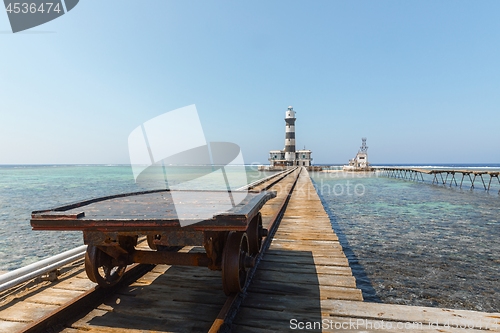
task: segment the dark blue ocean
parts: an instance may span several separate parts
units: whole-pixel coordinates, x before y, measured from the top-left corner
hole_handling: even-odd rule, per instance
[[[455,186],[432,184],[433,176],[424,176],[424,183],[384,177],[381,173],[314,172],[311,176],[343,246],[365,300],[374,302],[441,307],[496,312],[500,311],[500,224],[500,185],[495,177],[488,193],[482,185],[470,190],[470,181],[465,180],[461,189]],[[413,165],[407,167],[428,167],[448,169],[466,169],[496,171],[500,170],[500,164],[480,165]],[[485,182],[489,181],[489,176],[485,176]]]

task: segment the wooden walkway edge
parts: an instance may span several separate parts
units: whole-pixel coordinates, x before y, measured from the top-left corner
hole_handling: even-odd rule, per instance
[[[232,327],[234,332],[254,333],[294,331],[305,332],[329,332],[333,331],[352,332],[478,332],[493,331],[500,332],[500,313],[489,313],[460,310],[363,302],[361,291],[356,288],[356,282],[331,224],[306,170],[302,171],[286,211],[269,249],[265,254]]]
[[[329,217],[325,211],[306,170],[303,168],[282,220],[269,249],[266,251],[258,270],[249,288],[248,293],[233,324],[233,332],[268,332],[289,331],[291,318],[301,321],[321,321],[323,316],[321,302],[329,300],[341,300],[362,301],[361,291],[356,288],[356,282],[338,239],[331,226]]]

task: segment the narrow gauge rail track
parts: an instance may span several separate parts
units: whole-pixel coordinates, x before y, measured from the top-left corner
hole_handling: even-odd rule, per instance
[[[228,331],[229,324],[235,316],[264,252],[268,248],[294,188],[301,170],[299,167],[282,172],[262,182],[251,184],[249,188],[254,191],[277,190],[277,197],[269,202],[261,209],[263,224],[269,231],[268,236],[264,238],[260,252],[256,259],[256,264],[249,272],[247,282],[242,292],[225,297],[220,282],[220,272],[209,271],[199,267],[136,264],[129,266],[120,283],[110,288],[102,288],[95,286],[20,330],[19,332],[62,332],[75,333],[84,331],[89,332],[140,332],[148,331],[171,332],[219,332]],[[203,250],[195,247],[169,248],[169,251],[190,252],[199,252]]]

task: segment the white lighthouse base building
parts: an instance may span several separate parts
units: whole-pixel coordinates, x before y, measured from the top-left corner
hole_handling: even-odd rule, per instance
[[[312,156],[311,158],[312,150],[299,150],[295,151],[292,161],[285,159],[285,150],[271,150],[269,153],[269,158],[268,158],[271,167],[297,166],[305,166],[307,167],[312,165]]]

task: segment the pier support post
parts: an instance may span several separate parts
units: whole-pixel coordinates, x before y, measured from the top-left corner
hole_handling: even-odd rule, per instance
[[[455,171],[451,171],[450,173],[452,174],[452,177],[450,181],[450,188],[451,186],[453,181],[454,181],[456,186],[458,186],[458,185],[455,178]]]
[[[496,173],[489,173],[490,179],[487,192],[488,191],[490,190],[491,184],[493,178],[496,177],[500,185],[499,173],[498,175],[498,173],[494,174]],[[499,193],[500,195],[500,191],[499,189]]]

